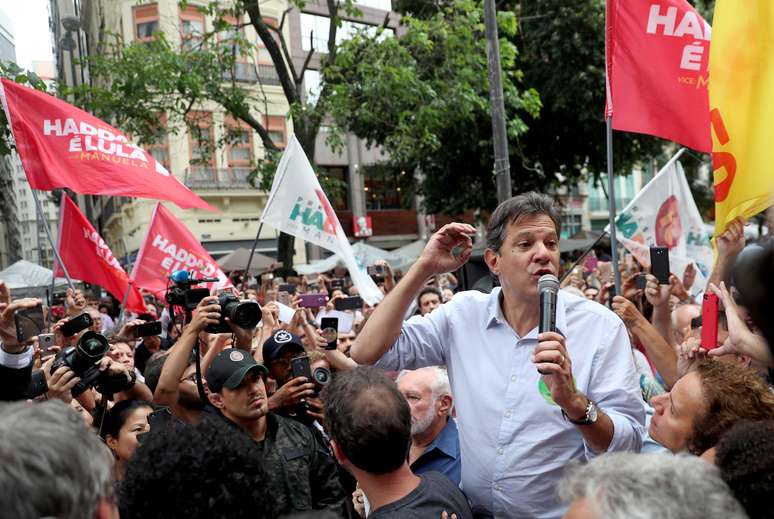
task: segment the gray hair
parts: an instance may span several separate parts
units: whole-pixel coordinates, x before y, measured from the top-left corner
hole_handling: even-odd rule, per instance
[[[486,228],[486,244],[489,249],[499,252],[505,237],[507,227],[513,222],[524,216],[544,215],[549,217],[555,225],[557,236],[560,232],[560,223],[559,214],[553,199],[546,195],[534,192],[528,192],[513,197],[499,204],[491,216]]]
[[[424,369],[431,370],[433,375],[430,385],[432,402],[436,402],[441,396],[447,395],[452,396],[447,370],[444,366],[431,366],[430,367],[420,368],[418,369]],[[399,374],[396,380],[396,383],[407,374],[413,370],[402,370]]]
[[[650,519],[655,515],[663,519],[746,519],[747,515],[721,477],[718,468],[697,457],[688,455],[616,453],[601,456],[584,465],[573,465],[569,468],[559,486],[560,497],[566,502],[585,498],[596,517],[607,519]]]
[[[0,404],[0,477],[0,506],[3,516],[21,519],[37,519],[41,517],[56,517],[60,519],[79,519],[95,516],[100,499],[113,500],[113,462],[107,449],[94,432],[88,428],[77,413],[60,401],[48,401],[41,404],[22,402]]]

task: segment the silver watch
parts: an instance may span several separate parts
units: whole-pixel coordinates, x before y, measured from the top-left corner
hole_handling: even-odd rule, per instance
[[[598,406],[592,400],[588,399],[588,403],[586,409],[586,413],[584,418],[580,420],[574,420],[570,418],[562,410],[562,413],[566,420],[575,425],[592,425],[597,421],[598,417]]]

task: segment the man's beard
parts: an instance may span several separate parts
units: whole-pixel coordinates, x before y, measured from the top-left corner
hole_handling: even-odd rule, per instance
[[[412,437],[423,434],[429,429],[432,424],[435,417],[435,410],[434,406],[431,406],[424,415],[417,419],[412,421],[411,429],[411,433]]]
[[[183,408],[189,410],[196,411],[204,409],[205,404],[198,395],[198,391],[196,394],[192,395],[185,391],[179,391],[178,396],[178,404]]]

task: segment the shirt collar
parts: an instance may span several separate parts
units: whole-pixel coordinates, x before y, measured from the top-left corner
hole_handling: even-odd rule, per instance
[[[486,327],[488,328],[496,324],[505,325],[509,325],[504,316],[500,302],[501,298],[501,287],[495,287],[490,294],[490,297],[487,304],[487,309],[488,317]],[[565,295],[562,290],[559,290],[557,296],[556,327],[558,331],[565,336],[567,331],[566,316]],[[535,338],[537,333],[535,328]]]
[[[455,420],[453,418],[449,418],[445,426],[428,447],[425,452],[429,452],[435,449],[439,450],[451,458],[456,459],[459,457],[459,453],[458,432]]]

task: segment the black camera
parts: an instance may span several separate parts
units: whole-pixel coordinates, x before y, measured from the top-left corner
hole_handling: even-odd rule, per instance
[[[92,331],[87,331],[80,338],[75,346],[71,346],[58,353],[49,371],[53,373],[62,366],[67,366],[82,380],[73,387],[71,392],[73,397],[77,397],[87,389],[96,385],[101,374],[97,364],[110,349],[107,339],[102,335]]]
[[[209,296],[209,290],[206,288],[190,288],[195,285],[202,283],[211,283],[219,281],[217,278],[203,278],[197,279],[186,271],[176,271],[168,278],[175,284],[168,289],[165,299],[169,305],[182,307],[188,310],[194,310],[202,299]]]
[[[216,325],[208,325],[204,330],[210,333],[231,333],[231,328],[225,320],[227,316],[232,323],[242,328],[249,329],[256,327],[261,318],[261,309],[258,303],[254,301],[240,301],[235,295],[224,292],[219,295],[217,303],[221,308],[219,323]]]

